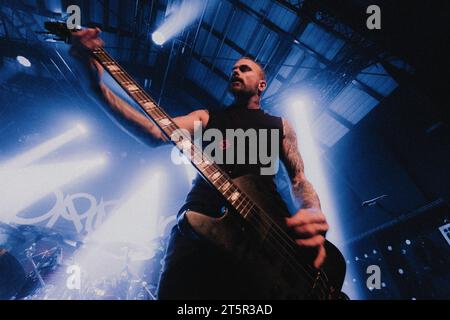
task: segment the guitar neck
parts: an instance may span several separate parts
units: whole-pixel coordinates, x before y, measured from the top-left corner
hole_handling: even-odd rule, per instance
[[[191,136],[186,134],[181,130],[167,113],[159,107],[155,101],[144,91],[136,81],[132,79],[124,69],[102,48],[97,48],[91,53],[94,57],[140,107],[142,110],[162,132],[166,138],[180,150],[189,160],[203,177],[217,190],[221,193],[236,210],[239,214],[245,218],[256,209],[256,205],[234,184],[230,177],[205,154],[203,152],[200,146],[193,143]]]
[[[171,135],[179,128],[172,120],[139,85],[136,81],[129,76],[126,72],[103,48],[98,48],[91,53],[94,57],[114,79],[129,95],[162,131],[166,138],[170,140]]]

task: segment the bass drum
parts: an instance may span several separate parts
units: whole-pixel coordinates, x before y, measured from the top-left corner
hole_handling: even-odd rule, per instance
[[[0,300],[10,300],[15,299],[17,294],[21,290],[25,283],[26,279],[26,275],[24,270],[22,266],[19,262],[14,256],[4,249],[0,249]]]

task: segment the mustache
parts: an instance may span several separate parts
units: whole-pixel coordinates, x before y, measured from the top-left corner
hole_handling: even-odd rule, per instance
[[[237,77],[232,77],[231,80],[231,82],[239,81],[239,82],[243,83],[243,80],[241,78]]]

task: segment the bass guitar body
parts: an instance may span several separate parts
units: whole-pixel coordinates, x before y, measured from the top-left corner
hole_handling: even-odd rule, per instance
[[[277,202],[272,200],[273,196],[265,190],[264,186],[259,183],[257,177],[249,176],[243,176],[232,180],[257,206],[259,210],[244,218],[231,208],[218,218],[191,211],[186,211],[186,219],[197,235],[211,242],[221,250],[231,253],[237,261],[251,270],[252,282],[259,297],[266,299],[347,299],[346,295],[341,292],[346,270],[345,261],[340,251],[328,240],[325,244],[327,258],[321,269],[314,268],[311,263],[313,253],[300,248],[295,242],[290,232],[284,225],[284,218],[290,215],[284,207]]]

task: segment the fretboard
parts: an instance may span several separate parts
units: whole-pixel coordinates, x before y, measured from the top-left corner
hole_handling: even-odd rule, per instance
[[[245,218],[257,209],[256,205],[235,185],[230,177],[205,154],[200,147],[193,143],[191,136],[184,134],[168,114],[161,108],[157,104],[146,91],[144,91],[136,81],[130,77],[126,71],[102,48],[97,48],[92,53],[94,57],[140,107],[142,110],[162,132],[168,141],[175,145],[183,153],[202,176],[227,199],[228,202]]]

